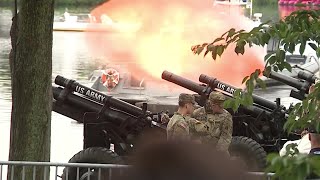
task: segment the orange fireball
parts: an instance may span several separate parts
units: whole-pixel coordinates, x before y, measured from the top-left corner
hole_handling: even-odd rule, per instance
[[[262,48],[247,48],[244,55],[237,55],[234,51],[234,46],[229,48],[218,60],[214,61],[209,53],[205,59],[202,52],[199,56],[193,54],[191,50],[191,46],[205,42],[209,42],[218,37],[231,28],[251,30],[252,26],[251,22],[242,16],[242,9],[239,7],[220,6],[214,7],[211,0],[202,1],[186,0],[159,0],[155,1],[145,0],[111,0],[94,9],[91,13],[94,16],[100,21],[99,17],[108,16],[115,22],[133,24],[137,23],[141,25],[138,31],[134,30],[121,31],[117,32],[101,32],[94,35],[88,35],[88,44],[91,51],[95,54],[106,58],[113,63],[128,62],[132,64],[129,69],[134,74],[141,77],[148,78],[160,79],[162,71],[167,70],[193,80],[198,80],[199,74],[205,74],[216,77],[220,80],[239,87],[244,76],[248,75],[256,69],[263,69],[264,65],[263,58],[264,53]]]

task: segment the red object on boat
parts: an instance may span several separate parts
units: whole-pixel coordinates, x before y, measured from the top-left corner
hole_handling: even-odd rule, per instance
[[[294,5],[298,3],[300,1],[298,0],[292,0],[288,2],[288,5]]]
[[[313,9],[312,6],[303,6],[305,7],[298,6],[292,5],[294,6],[284,5],[279,5],[278,8],[280,19],[282,19],[289,15],[293,12],[299,10],[308,10]],[[316,0],[319,1],[320,1],[320,0]]]
[[[315,1],[317,0],[301,0],[301,4],[305,4],[306,5],[311,4]]]
[[[320,0],[314,0],[313,3],[315,5],[320,5]]]

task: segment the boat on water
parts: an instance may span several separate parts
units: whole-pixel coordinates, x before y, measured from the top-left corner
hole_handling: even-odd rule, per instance
[[[108,15],[104,14],[100,17],[99,16],[100,21],[98,22],[96,17],[91,15],[92,14],[70,14],[70,13],[66,11],[63,16],[53,23],[53,31],[63,31],[84,32],[124,32],[128,31],[132,32],[136,31],[140,28],[140,24],[136,23],[125,23],[117,22],[111,19]]]

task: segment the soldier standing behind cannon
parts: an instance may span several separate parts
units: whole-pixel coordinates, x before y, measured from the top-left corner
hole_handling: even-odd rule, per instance
[[[209,131],[210,131],[209,135],[201,137],[203,143],[208,144],[214,145],[218,150],[223,151],[228,153],[228,149],[231,142],[232,136],[233,126],[232,115],[228,111],[223,108],[223,104],[226,99],[222,93],[218,92],[211,92],[205,106],[197,109],[193,112],[192,117],[202,121],[205,121],[209,127]]]
[[[195,104],[196,104],[194,96],[190,94],[181,93],[179,97],[179,106],[178,111],[174,113],[174,114],[171,118],[167,126],[167,139],[170,140],[181,140],[185,141],[194,140],[195,137],[199,136],[208,135],[209,131],[209,127],[205,124],[189,116],[193,113]]]

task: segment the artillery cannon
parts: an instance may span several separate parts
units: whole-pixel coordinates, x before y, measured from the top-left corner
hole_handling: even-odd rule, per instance
[[[79,122],[83,123],[84,127],[83,131],[84,141],[83,149],[68,161],[72,163],[86,162],[93,163],[109,163],[121,164],[126,162],[126,157],[136,148],[138,138],[150,129],[160,133],[160,136],[166,137],[165,125],[160,123],[162,111],[154,113],[147,110],[147,104],[143,103],[142,108],[138,107],[127,102],[107,95],[82,85],[75,81],[61,76],[56,76],[55,83],[60,87],[53,87],[53,111],[62,114]],[[266,152],[271,152],[278,151],[282,146],[283,135],[280,131],[285,114],[285,110],[278,104],[260,98],[253,107],[242,107],[236,112],[232,112],[234,123],[234,135],[229,149],[231,155],[241,155],[246,159],[250,169],[255,170],[263,168],[265,164]],[[164,72],[163,77],[167,75],[167,80],[178,84],[199,94],[200,96],[197,100],[200,105],[204,105],[204,101],[209,93],[214,90],[214,86],[208,86],[200,85],[196,83],[168,72]],[[65,178],[68,170],[68,179],[75,179],[76,173],[74,168],[65,168],[63,177]],[[87,170],[80,170],[80,174],[83,178],[88,175]],[[232,98],[232,94],[225,94]],[[277,111],[279,116],[274,117]],[[112,151],[111,144],[115,145]]]
[[[298,90],[294,90],[292,89],[290,93],[290,97],[292,97],[301,100],[305,99],[306,95],[309,94],[309,89],[312,83],[315,83],[316,77],[310,73],[309,73],[302,71],[299,72],[297,77],[300,79],[293,78],[277,72],[273,71],[269,72],[268,74],[264,72],[264,76],[277,80],[283,83],[292,87],[296,88]]]
[[[256,144],[254,148],[249,144],[242,144],[242,146],[233,146],[237,143],[230,144],[230,155],[234,152],[240,152],[243,157],[255,159],[256,163],[262,163],[263,161],[264,151],[268,152],[277,152],[282,148],[284,143],[288,140],[299,139],[295,134],[287,135],[282,129],[288,115],[286,109],[280,105],[280,100],[278,97],[277,102],[272,102],[255,95],[253,95],[254,105],[248,107],[240,106],[236,112],[233,112],[232,109],[226,109],[233,115],[233,140],[245,138],[252,144]],[[165,70],[162,74],[162,79],[163,79],[190,90],[196,93],[201,97],[196,100],[199,104],[203,105],[211,91],[219,91],[231,99],[236,88],[220,81],[215,78],[207,76],[203,74],[199,76],[199,81],[206,84],[199,84],[179,76]]]
[[[55,83],[60,87],[53,87],[53,111],[66,116],[82,123],[84,127],[83,132],[83,149],[72,157],[69,161],[71,163],[93,163],[120,164],[127,163],[126,158],[136,147],[138,138],[146,132],[151,129],[157,133],[156,135],[166,137],[165,125],[159,122],[162,112],[154,113],[148,111],[146,103],[140,108],[127,102],[117,99],[82,85],[75,81],[61,76],[56,76]],[[265,162],[266,154],[259,144],[253,140],[246,137],[239,136],[235,136],[232,141],[230,151],[234,154],[242,154],[242,152],[250,152],[247,148],[255,149],[255,154],[250,153],[250,157],[256,158],[252,160],[247,157],[250,161],[247,164],[251,165],[251,170],[257,170],[263,168]],[[77,173],[76,168],[65,168],[61,179],[66,179],[66,177],[71,180],[76,179]],[[79,175],[80,178],[85,178],[90,174],[91,180],[96,174],[93,172],[87,172],[87,169],[80,168]],[[246,113],[255,112],[255,118],[264,110],[258,107],[254,107]],[[192,86],[198,88],[196,91],[200,93],[204,88],[204,86]],[[110,144],[115,146],[113,151]],[[102,174],[108,175],[107,171]],[[249,129],[243,129],[244,132]]]
[[[310,83],[314,83],[313,84],[317,81],[315,80],[319,80],[320,79],[313,74],[306,71],[299,71],[298,76],[296,76],[300,79],[302,79]]]
[[[124,101],[106,95],[80,84],[73,80],[67,79],[61,76],[57,76],[55,80],[56,84],[63,87],[53,87],[53,111],[59,113],[84,124],[84,143],[83,150],[72,157],[69,162],[74,163],[81,163],[85,162],[90,163],[108,163],[121,164],[125,162],[125,158],[136,146],[138,138],[151,128],[158,130],[165,138],[165,127],[157,120],[161,118],[161,113],[152,113],[147,110],[147,104],[143,104],[143,108],[140,108]],[[76,179],[76,168],[65,168],[63,176],[63,180],[67,175],[70,180]],[[80,178],[84,178],[88,176],[87,169],[80,169]],[[110,148],[110,144],[114,144],[114,153]]]
[[[206,84],[212,89],[218,89],[226,93],[233,95],[237,88],[236,88],[232,86],[221,82],[216,79],[217,78],[210,77],[204,74],[201,74],[199,78],[199,81]],[[251,96],[253,97],[253,101],[255,104],[268,109],[273,110],[277,109],[280,106],[273,102],[272,102],[254,94]]]

